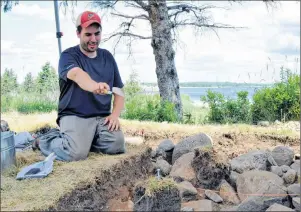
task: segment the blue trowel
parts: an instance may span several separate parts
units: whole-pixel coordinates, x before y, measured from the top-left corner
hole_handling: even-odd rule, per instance
[[[30,165],[22,169],[17,175],[16,179],[19,180],[30,178],[43,178],[47,176],[52,172],[53,168],[53,161],[54,161],[56,157],[55,153],[52,153],[46,157],[44,161],[38,162]]]

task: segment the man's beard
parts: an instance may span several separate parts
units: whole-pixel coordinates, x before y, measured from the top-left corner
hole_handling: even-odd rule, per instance
[[[88,48],[89,43],[82,43],[81,45],[82,49],[83,49],[87,52],[95,52],[97,49],[99,45],[99,43],[97,42],[93,43],[95,44],[95,48],[93,49],[89,49],[89,46]]]

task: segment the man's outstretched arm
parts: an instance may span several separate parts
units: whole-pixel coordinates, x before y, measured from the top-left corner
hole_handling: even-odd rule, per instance
[[[80,68],[76,67],[75,67],[70,70],[69,70],[67,74],[67,78],[75,82],[76,83],[84,90],[98,94],[105,93],[105,90],[110,90],[110,88],[107,83],[98,82],[100,83],[98,83],[91,78],[87,73]]]

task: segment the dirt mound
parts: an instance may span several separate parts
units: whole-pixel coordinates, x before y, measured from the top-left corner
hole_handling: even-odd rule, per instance
[[[118,188],[122,186],[132,187],[136,181],[143,179],[148,175],[148,171],[151,165],[150,156],[151,150],[149,147],[135,146],[127,146],[127,153],[120,155],[112,155],[90,154],[87,160],[66,163],[66,162],[55,161],[53,172],[47,177],[43,179],[32,179],[19,181],[15,180],[15,175],[8,175],[9,171],[1,176],[1,211],[14,210],[12,211],[23,210],[66,210],[70,211],[79,210],[102,210],[106,211],[105,204],[109,198],[113,198],[118,191]]]

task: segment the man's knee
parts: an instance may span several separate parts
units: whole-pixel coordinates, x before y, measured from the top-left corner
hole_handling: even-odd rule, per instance
[[[107,154],[117,154],[124,153],[125,151],[125,144],[124,135],[122,131],[120,129],[119,131],[107,132],[99,136],[96,141],[92,146],[91,151],[97,152],[101,152]]]
[[[114,131],[113,134],[114,134],[113,141],[109,147],[106,152],[108,154],[117,154],[124,153],[125,151],[125,141],[123,132],[120,130],[118,131]]]

